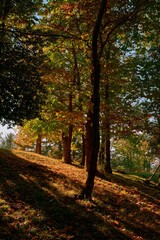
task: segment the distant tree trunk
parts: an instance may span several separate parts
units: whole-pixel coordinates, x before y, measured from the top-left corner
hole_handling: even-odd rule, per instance
[[[110,132],[109,128],[111,127],[107,126],[108,130],[107,128],[106,139],[106,146],[105,153],[106,151],[105,166],[105,173],[113,174],[112,173],[111,162],[110,147],[110,139],[109,130]]]
[[[160,189],[160,172],[158,175],[158,186]]]
[[[105,156],[105,140],[103,132],[102,131],[101,141],[99,155],[99,164],[101,167],[104,162]]]
[[[83,166],[85,166],[86,150],[86,139],[84,134],[82,134],[82,157],[80,165]]]
[[[58,157],[61,158],[62,158],[62,141],[58,141],[57,146],[58,144]]]
[[[69,125],[68,133],[64,133],[63,131],[62,136],[63,150],[63,154],[64,162],[68,164],[71,164],[72,161],[71,156],[71,146],[72,138],[73,126],[71,125]]]
[[[109,83],[107,79],[107,83],[105,87],[105,100],[107,108],[107,111],[105,120],[106,124],[105,135],[106,139],[105,140],[105,146],[106,144],[105,149],[106,156],[105,163],[105,173],[107,173],[112,174],[111,163],[110,145],[110,108],[109,99],[110,101],[109,96]]]
[[[82,90],[81,87],[81,80],[80,73],[78,65],[76,50],[75,49],[74,44],[72,44],[72,50],[74,62],[74,79],[77,86],[77,88],[79,95],[78,99],[79,103],[78,106],[79,104],[79,110],[81,111],[83,110],[82,105],[83,98],[82,98],[81,94],[80,94]],[[82,135],[82,158],[80,164],[81,166],[85,166],[87,161],[86,158],[86,139],[84,133]],[[87,158],[88,160],[88,157]]]
[[[100,66],[100,57],[98,54],[98,39],[102,22],[103,16],[104,13],[106,9],[106,5],[107,1],[106,0],[102,0],[101,3],[100,9],[98,15],[93,32],[92,41],[92,68],[93,66],[92,73],[92,78],[91,78],[93,86],[93,90],[92,101],[93,106],[92,125],[92,136],[91,155],[91,159],[88,174],[84,188],[81,194],[81,198],[86,198],[90,199],[91,197],[94,185],[94,180],[96,175],[97,165],[97,161],[99,149],[99,119],[100,99],[99,91],[100,75],[100,71],[101,73]]]
[[[146,180],[146,183],[150,183],[150,182],[158,171],[158,186],[160,186],[160,163],[155,170],[151,177]]]
[[[70,123],[68,127],[68,131],[62,133],[62,138],[63,148],[63,152],[64,162],[68,164],[71,164],[72,161],[71,156],[71,147],[72,137],[73,129],[73,125]],[[69,98],[69,103],[68,108],[69,112],[72,112],[73,108],[72,110],[72,94],[70,91]]]
[[[86,141],[85,150],[86,154],[84,155],[86,155],[85,164],[86,171],[88,172],[89,170],[91,159],[92,150],[93,144],[93,134],[92,119],[92,114],[91,110],[89,110],[87,116],[87,121],[85,126],[86,128]]]
[[[42,138],[41,134],[38,134],[38,136],[36,142],[36,148],[35,152],[39,154],[43,153],[42,152],[42,148],[41,150],[42,146]]]
[[[99,155],[99,163],[102,167],[102,163],[104,165],[104,169],[105,173],[113,174],[112,173],[111,164],[110,147],[110,127],[108,123],[106,127],[105,125],[105,129],[102,134],[101,139],[101,143]]]

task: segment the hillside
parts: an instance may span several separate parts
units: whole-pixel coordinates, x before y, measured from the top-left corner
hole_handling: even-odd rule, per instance
[[[52,239],[57,240],[71,240],[100,240],[117,239],[156,240],[160,239],[160,191],[154,186],[147,186],[139,180],[129,179],[122,175],[115,175],[107,180],[96,177],[93,199],[93,202],[75,199],[73,195],[78,194],[85,181],[85,174],[84,170],[77,166],[64,164],[59,160],[48,158],[37,154],[20,151],[1,150],[0,151],[0,240],[48,240]]]

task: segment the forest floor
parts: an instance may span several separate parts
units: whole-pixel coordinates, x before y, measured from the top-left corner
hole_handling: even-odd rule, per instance
[[[48,158],[37,154],[14,150],[12,151],[0,149],[0,240],[102,240],[119,240],[123,239],[148,240],[160,240],[160,192],[154,184],[147,186],[142,179],[135,177],[135,178],[120,174],[115,174],[104,179],[96,177],[93,195],[93,201],[81,200],[75,199],[74,195],[79,193],[85,181],[86,175],[84,169],[74,165],[68,165],[59,160]]]

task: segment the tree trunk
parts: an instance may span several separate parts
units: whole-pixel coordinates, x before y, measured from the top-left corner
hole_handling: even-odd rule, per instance
[[[105,154],[105,140],[103,132],[102,133],[100,146],[99,157],[99,165],[102,166],[103,162],[104,164]]]
[[[155,175],[160,169],[160,164],[159,164],[150,178],[149,178],[145,181],[148,183],[152,180]],[[158,174],[158,185],[159,183],[159,178],[160,174]]]
[[[65,133],[64,131],[62,134],[63,152],[64,162],[68,164],[71,164],[72,160],[71,157],[71,147],[72,137],[73,129],[73,125],[70,123],[68,127],[68,131],[67,129]],[[72,92],[70,92],[69,97],[69,103],[68,108],[69,112],[72,112],[73,108],[72,110]]]
[[[41,149],[42,145],[41,147],[42,143],[42,139],[41,134],[38,134],[38,136],[36,142],[36,148],[35,152],[39,154],[43,153],[42,152]]]
[[[110,147],[111,149],[110,144],[111,146],[110,139],[110,125],[109,110],[110,112],[109,107],[109,93],[107,93],[106,96],[106,104],[108,101],[107,107],[108,105],[107,109],[108,109],[107,113],[108,115],[106,117],[106,125],[105,134],[106,132],[105,137],[106,137],[105,142],[105,151],[106,155],[105,164],[105,173],[107,173],[112,174],[111,163],[111,151]],[[109,88],[107,87],[106,87],[107,89]]]
[[[158,186],[160,189],[160,173],[159,171],[158,178]]]
[[[68,164],[71,164],[72,161],[71,156],[71,146],[72,136],[73,126],[71,125],[69,125],[69,128],[68,133],[64,133],[63,131],[62,136],[63,150],[63,154],[64,162]]]
[[[105,148],[106,153],[105,166],[105,173],[107,173],[112,174],[111,161],[110,146],[110,127],[108,124],[106,131],[107,129],[106,134],[106,150]]]
[[[98,39],[102,22],[104,12],[105,12],[107,0],[102,0],[101,3],[100,9],[98,15],[93,32],[92,41],[92,78],[91,78],[93,86],[93,90],[92,101],[93,106],[92,125],[92,138],[91,155],[91,159],[85,186],[81,194],[81,197],[90,199],[91,197],[94,185],[94,180],[96,175],[97,165],[97,161],[99,149],[99,119],[100,99],[99,91],[100,75],[100,71],[101,73],[100,66],[100,56],[98,56]],[[101,48],[100,51],[102,50]]]
[[[110,134],[110,104],[109,87],[109,81],[107,77],[107,82],[105,86],[105,97],[106,109],[105,124],[106,122],[105,129],[105,151],[106,155],[105,164],[105,173],[113,174],[112,173],[111,165],[110,142],[110,137],[111,139]],[[110,56],[110,51],[109,54]]]
[[[91,110],[89,110],[87,116],[86,129],[86,142],[85,149],[86,155],[85,162],[85,166],[87,173],[89,170],[91,160],[92,148],[93,142],[92,144],[93,138],[92,134],[93,136],[92,120],[92,114]]]
[[[82,157],[80,165],[83,166],[85,166],[86,150],[85,147],[86,149],[86,139],[84,134],[82,134]]]

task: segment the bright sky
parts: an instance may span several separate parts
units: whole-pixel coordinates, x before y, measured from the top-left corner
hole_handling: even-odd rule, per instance
[[[3,133],[3,137],[4,136],[10,133],[15,133],[15,132],[12,128],[8,128],[8,126],[6,125],[4,126],[0,125],[0,133]]]

